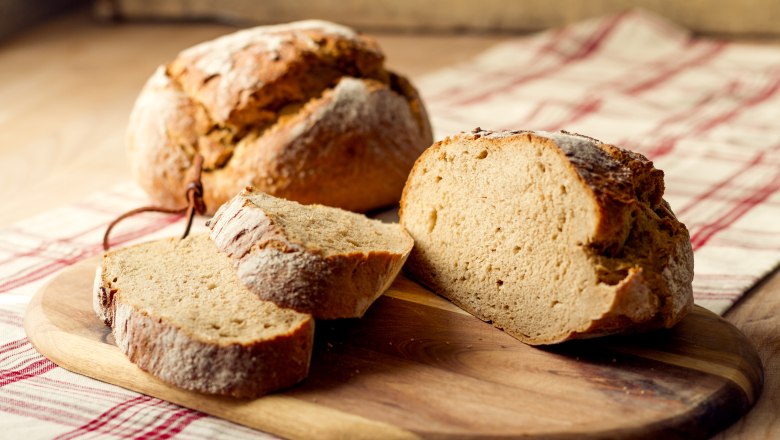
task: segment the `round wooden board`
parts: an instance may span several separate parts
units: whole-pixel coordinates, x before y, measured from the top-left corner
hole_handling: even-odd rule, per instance
[[[504,438],[524,436],[542,438],[707,438],[746,413],[759,396],[763,380],[762,365],[753,347],[733,325],[700,307],[671,331],[572,342],[545,348],[530,348],[401,276],[363,319],[319,322],[310,377],[296,387],[256,400],[238,400],[204,395],[171,387],[138,369],[115,346],[109,329],[96,318],[91,306],[91,287],[97,260],[92,259],[67,269],[34,297],[26,313],[25,328],[32,343],[45,356],[66,369],[258,429],[291,438]]]

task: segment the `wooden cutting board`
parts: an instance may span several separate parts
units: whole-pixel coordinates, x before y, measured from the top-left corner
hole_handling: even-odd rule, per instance
[[[204,395],[171,387],[136,368],[115,346],[110,331],[95,317],[91,305],[91,286],[97,260],[90,260],[67,269],[34,297],[26,313],[25,328],[32,343],[45,356],[66,369],[281,436],[297,438],[502,438],[524,436],[551,438],[705,438],[722,429],[746,413],[759,396],[763,381],[762,365],[753,347],[736,328],[716,315],[699,307],[673,330],[568,343],[548,348],[531,348],[466,313],[402,276],[362,319],[318,323],[310,377],[299,386],[257,400],[238,400]]]

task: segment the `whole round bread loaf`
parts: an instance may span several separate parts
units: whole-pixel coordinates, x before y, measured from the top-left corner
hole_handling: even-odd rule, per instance
[[[693,256],[687,229],[679,222],[662,196],[664,191],[663,173],[642,155],[585,137],[564,132],[474,131],[445,139],[429,148],[418,160],[405,186],[400,215],[401,222],[416,242],[405,268],[418,280],[481,319],[488,321],[528,344],[545,344],[622,332],[670,327],[682,319],[692,307]]]
[[[284,25],[250,28],[183,50],[173,62],[159,67],[146,84],[136,102],[128,126],[127,145],[133,175],[155,203],[171,209],[185,206],[186,174],[197,154],[204,155],[204,198],[210,214],[246,186],[306,204],[317,203],[361,212],[397,203],[409,171],[418,155],[433,142],[427,114],[417,92],[407,79],[384,68],[384,56],[375,41],[342,26],[322,21],[302,21]]]

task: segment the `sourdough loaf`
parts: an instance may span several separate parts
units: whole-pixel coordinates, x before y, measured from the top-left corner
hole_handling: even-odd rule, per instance
[[[313,20],[247,29],[183,50],[173,62],[159,67],[146,84],[136,102],[128,125],[127,144],[131,169],[137,181],[157,204],[169,208],[185,206],[185,175],[197,153],[205,157],[203,175],[204,198],[210,214],[248,184],[271,194],[305,203],[318,203],[360,212],[397,203],[406,178],[417,156],[432,143],[431,130],[425,110],[415,88],[403,77],[383,68],[384,56],[375,41],[337,24]]]
[[[262,299],[325,319],[359,317],[390,285],[400,270],[413,246],[412,238],[397,224],[389,224],[354,213],[335,208],[318,205],[304,205],[275,197],[247,188],[222,207],[208,223],[215,245],[234,262],[239,277],[248,289],[256,293]]]
[[[259,299],[241,285],[227,258],[219,253],[207,235],[197,235],[182,240],[170,239],[145,243],[105,253],[96,275],[92,305],[100,318],[111,327],[118,347],[142,369],[176,386],[205,393],[228,395],[236,397],[253,397],[295,384],[307,376],[312,349],[314,325],[312,317]]]
[[[483,131],[479,129],[437,142],[418,159],[405,186],[400,213],[401,222],[416,241],[407,265],[410,275],[478,317],[531,344],[547,344],[626,331],[670,327],[682,319],[692,306],[693,257],[688,233],[662,198],[664,190],[663,173],[643,156],[584,136],[561,132]]]

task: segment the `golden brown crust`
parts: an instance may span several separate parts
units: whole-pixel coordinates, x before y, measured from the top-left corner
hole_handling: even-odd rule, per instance
[[[387,73],[383,68],[384,55],[373,39],[352,33],[348,29],[321,23],[314,25],[252,28],[197,45],[182,52],[168,67],[168,75],[190,96],[207,110],[216,124],[238,127],[272,121],[281,108],[294,102],[305,102],[335,85],[342,76],[377,79],[386,81]]]
[[[164,381],[185,389],[211,394],[225,395],[240,398],[254,398],[296,384],[308,376],[309,364],[313,344],[314,320],[308,320],[286,334],[256,344],[234,344],[222,345],[205,342],[193,338],[181,329],[163,320],[151,316],[121,301],[113,306],[118,310],[116,324],[112,329],[117,344],[130,360],[143,370],[158,377]]]
[[[360,318],[368,308],[389,286],[402,267],[406,256],[387,252],[357,253],[324,257],[305,250],[285,252],[272,246],[253,249],[250,255],[241,262],[238,270],[250,289],[257,293],[259,298],[299,312],[311,314],[318,319]],[[284,277],[291,267],[294,271],[295,277]]]
[[[167,207],[183,206],[185,174],[196,153],[204,155],[204,182],[206,206],[210,214],[246,185],[252,185],[269,193],[309,203],[319,203],[362,212],[397,202],[407,174],[415,158],[433,141],[428,119],[417,92],[406,79],[384,69],[382,53],[373,40],[328,22],[308,21],[286,25],[248,29],[185,50],[169,65],[158,69],[142,91],[135,106],[128,129],[128,149],[135,177],[155,201]]]
[[[645,289],[652,290],[651,294],[657,299],[653,315],[640,314],[631,319],[643,329],[673,326],[689,312],[693,304],[691,285],[693,273],[693,259],[688,230],[674,215],[663,196],[664,188],[663,171],[654,168],[652,162],[642,155],[611,145],[595,141],[595,145],[610,156],[615,164],[623,168],[628,179],[607,178],[604,182],[590,176],[584,178],[603,208],[602,218],[604,223],[612,221],[611,227],[603,228],[593,248],[596,260],[608,270],[614,272],[606,277],[621,279],[614,309],[586,332],[593,334],[614,332],[615,323],[626,317],[628,313],[621,313],[620,305],[625,303],[621,297]],[[626,259],[642,266],[624,267]],[[630,276],[623,277],[627,270]]]

